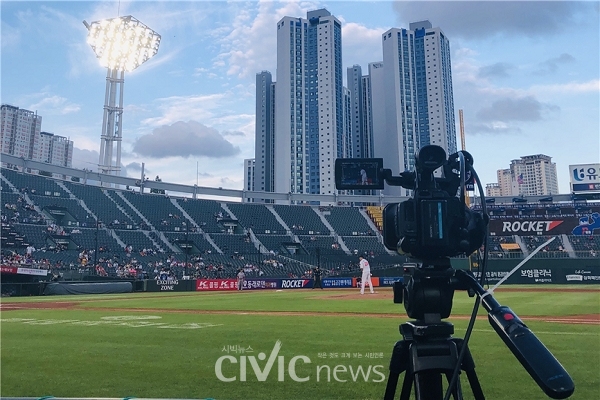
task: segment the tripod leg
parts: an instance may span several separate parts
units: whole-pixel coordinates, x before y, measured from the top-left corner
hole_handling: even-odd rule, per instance
[[[461,388],[460,377],[456,382],[456,383],[452,391],[452,395],[454,400],[461,400],[463,399],[462,386]],[[452,373],[450,372],[446,372],[446,376],[448,383],[450,383],[452,378]]]
[[[440,373],[432,372],[421,372],[415,374],[414,378],[415,386],[415,398],[419,400],[437,400],[442,399],[444,394],[442,388],[442,377]]]
[[[393,350],[389,369],[390,371],[386,387],[386,391],[384,396],[384,400],[393,400],[395,395],[396,389],[400,374],[408,370],[408,343],[403,340],[396,342]],[[406,380],[409,375],[407,371],[403,385],[403,392],[406,385]],[[408,394],[410,395],[410,382],[409,385],[409,390]],[[407,396],[406,400],[408,400]]]
[[[399,373],[394,372],[390,372],[387,383],[384,398],[384,400],[393,400],[395,395],[396,388],[398,381],[399,377]]]
[[[401,388],[400,400],[409,400],[410,398],[411,391],[412,385],[414,381],[414,378],[410,371],[407,370],[405,374],[402,389]]]
[[[475,364],[469,349],[467,345],[466,352],[461,365],[461,369],[466,372],[469,383],[474,396],[475,400],[484,400],[485,398],[479,381],[477,375],[475,371]],[[460,352],[464,343],[462,339],[453,339],[457,345],[459,352]]]

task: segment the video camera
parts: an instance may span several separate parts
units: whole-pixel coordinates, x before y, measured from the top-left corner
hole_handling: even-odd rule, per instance
[[[480,301],[488,312],[490,324],[544,392],[552,398],[567,398],[574,392],[574,385],[569,375],[554,357],[512,310],[499,304],[472,275],[470,271],[454,270],[449,258],[462,255],[469,256],[481,247],[486,241],[489,218],[485,212],[485,202],[482,200],[482,212],[475,212],[466,205],[465,189],[477,180],[472,157],[467,151],[461,151],[446,157],[445,149],[434,145],[423,146],[415,156],[414,169],[393,176],[391,170],[383,168],[383,158],[355,159],[335,159],[335,180],[337,190],[382,190],[385,182],[392,186],[399,186],[412,191],[412,197],[406,201],[388,204],[383,211],[383,242],[386,248],[416,259],[415,267],[404,268],[404,281],[394,284],[394,302],[403,303],[409,317],[416,320],[399,325],[403,340],[396,343],[390,364],[390,373],[384,399],[393,399],[399,373],[406,372],[401,398],[408,399],[410,388],[414,382],[417,399],[442,399],[441,374],[445,374],[450,382],[446,398],[452,393],[455,399],[463,398],[457,378],[460,370],[465,370],[476,399],[484,398],[475,374],[474,365],[465,341],[450,337],[454,332],[453,325],[441,320],[450,317],[454,290],[468,290],[471,295],[478,294],[476,309]],[[484,250],[482,266],[488,259]],[[477,182],[479,190],[483,197],[481,184]],[[483,266],[479,272],[483,278]]]
[[[480,213],[473,212],[464,203],[464,198],[457,197],[462,182],[468,184],[469,179],[465,180],[465,175],[472,166],[472,156],[467,152],[456,153],[447,158],[443,148],[433,145],[429,145],[422,148],[415,158],[415,171],[401,173],[399,177],[393,177],[391,170],[383,168],[383,159],[336,159],[336,187],[341,190],[360,189],[383,189],[384,182],[394,186],[400,186],[413,191],[413,197],[401,203],[388,204],[383,211],[383,242],[388,249],[430,262],[445,257],[453,257],[462,254],[470,254],[481,246],[485,237],[487,218]],[[360,176],[361,171],[366,172],[368,177],[366,185],[351,178]],[[433,173],[440,168],[443,176],[435,177]],[[467,164],[461,166],[461,160]]]

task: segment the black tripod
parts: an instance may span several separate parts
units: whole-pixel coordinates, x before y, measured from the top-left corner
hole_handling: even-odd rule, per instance
[[[458,360],[458,356],[463,345],[463,340],[451,337],[454,331],[453,324],[439,320],[434,323],[426,323],[422,321],[413,321],[399,325],[403,339],[395,344],[390,363],[390,373],[387,384],[384,400],[393,400],[400,373],[405,372],[400,399],[409,400],[411,389],[414,382],[416,400],[441,400],[444,396],[442,384],[442,374],[444,374],[449,383]],[[473,393],[476,400],[483,400],[484,396],[479,382],[475,372],[475,364],[467,347],[465,355],[460,367],[467,375]],[[463,400],[463,397],[459,379],[452,390],[454,400]]]

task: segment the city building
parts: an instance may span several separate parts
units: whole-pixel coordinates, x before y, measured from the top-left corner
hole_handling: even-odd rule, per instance
[[[383,63],[371,63],[370,73],[378,74],[377,78],[371,76],[373,111],[378,107],[384,106],[384,119],[373,118],[373,138],[374,156],[383,158],[385,167],[391,169],[394,175],[414,168],[414,155],[422,147],[430,144],[441,146],[449,155],[457,151],[449,41],[440,28],[433,28],[429,21],[422,21],[409,24],[409,29],[392,28],[382,35]],[[408,195],[407,191],[397,188],[387,188],[383,193]],[[380,67],[382,71],[377,71],[374,67]],[[377,85],[374,79],[379,79]]]
[[[373,140],[372,133],[371,105],[370,96],[371,91],[370,82],[370,76],[362,76],[362,69],[359,65],[355,65],[347,69],[347,85],[350,95],[350,106],[348,118],[351,130],[351,156],[355,158],[369,158],[373,157],[372,144]]]
[[[73,142],[64,137],[50,133],[41,131],[42,117],[35,112],[19,108],[11,105],[3,104],[1,107],[1,149],[2,153],[8,154],[27,159],[68,167],[72,167],[73,146]]]
[[[244,191],[255,191],[255,159],[244,159]],[[244,202],[252,202],[255,200],[251,198],[243,198]]]
[[[498,186],[500,193],[496,196],[512,196],[518,193],[518,191],[516,188],[516,179],[512,177],[514,176],[510,168],[508,169],[502,169],[497,171],[497,176]]]
[[[539,196],[559,194],[556,168],[556,164],[551,161],[551,157],[539,154],[539,155],[522,156],[520,159],[512,160],[509,169],[502,169],[497,171],[497,183],[491,183],[486,185],[486,196]]]
[[[335,194],[334,162],[336,158],[345,157],[367,158],[379,157],[384,159],[384,167],[391,169],[394,175],[414,168],[414,155],[422,146],[433,144],[441,146],[450,154],[457,151],[449,41],[439,27],[434,29],[429,21],[411,23],[409,29],[390,29],[382,35],[383,61],[368,63],[368,74],[363,75],[361,66],[357,65],[347,68],[347,87],[342,84],[342,58],[341,23],[325,9],[307,12],[307,18],[285,17],[277,23],[277,74],[275,83],[267,70],[256,75],[256,134],[255,157],[256,162],[255,187],[259,190],[289,193]],[[397,195],[410,195],[410,191],[396,187],[387,187],[384,194]]]
[[[493,197],[502,196],[502,194],[501,189],[498,183],[487,183],[486,186],[485,196],[488,197]]]
[[[273,155],[274,137],[274,126],[275,104],[274,99],[275,93],[275,84],[272,80],[271,72],[263,71],[256,76],[255,145],[255,165],[254,182],[253,184],[257,191],[273,192],[274,188],[274,159]]]
[[[524,196],[549,195],[559,194],[558,187],[556,164],[551,161],[551,157],[541,154],[536,155],[522,156],[520,159],[511,161],[510,169],[513,177],[516,182],[516,194]]]
[[[335,194],[334,162],[336,158],[349,156],[344,151],[350,140],[343,136],[349,131],[345,129],[344,116],[344,95],[342,65],[342,38],[340,21],[324,8],[313,11],[309,11],[306,18],[285,17],[277,23],[277,70],[275,90],[274,145],[273,149],[274,180],[273,191],[288,193]]]

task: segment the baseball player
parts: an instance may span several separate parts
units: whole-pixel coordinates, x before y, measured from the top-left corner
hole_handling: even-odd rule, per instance
[[[241,268],[238,270],[237,279],[238,290],[243,290],[243,287],[245,279],[245,274],[242,268]]]
[[[362,256],[360,256],[359,259],[360,260],[359,265],[362,271],[361,287],[360,294],[364,294],[365,285],[368,281],[368,283],[370,289],[370,293],[373,294],[374,292],[373,286],[371,280],[370,265],[368,261]]]

